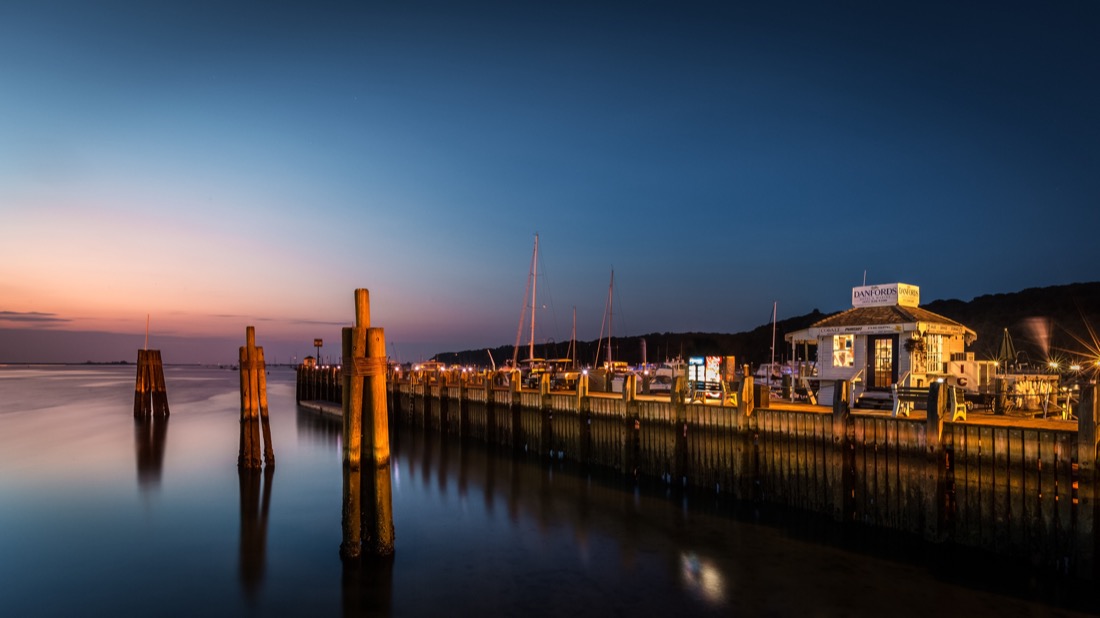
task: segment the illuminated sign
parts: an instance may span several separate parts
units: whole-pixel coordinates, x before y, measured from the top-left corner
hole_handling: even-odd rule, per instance
[[[721,381],[721,374],[720,369],[722,356],[707,356],[705,357],[690,357],[688,361],[688,380],[695,382],[708,382],[715,383]]]
[[[856,287],[852,288],[852,307],[884,306],[898,306],[917,307],[919,303],[919,286],[898,283]]]

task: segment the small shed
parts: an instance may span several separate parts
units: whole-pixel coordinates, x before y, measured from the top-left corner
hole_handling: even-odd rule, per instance
[[[965,356],[965,348],[976,340],[975,332],[958,322],[919,307],[919,287],[910,284],[894,283],[857,287],[852,290],[852,308],[819,321],[806,329],[786,334],[785,339],[792,344],[811,341],[817,342],[817,369],[821,384],[818,400],[831,402],[835,380],[851,381],[853,399],[865,393],[880,393],[885,396],[894,384],[924,388],[937,379],[950,377],[951,361]]]

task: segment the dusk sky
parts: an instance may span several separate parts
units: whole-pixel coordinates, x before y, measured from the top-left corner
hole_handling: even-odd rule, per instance
[[[135,361],[150,316],[150,342],[168,362],[233,362],[251,324],[270,361],[301,360],[322,336],[324,355],[339,355],[340,327],[352,323],[354,288],[371,290],[373,326],[384,326],[391,354],[402,361],[515,342],[536,232],[540,239],[537,342],[569,340],[574,306],[579,340],[599,337],[611,269],[615,272],[615,335],[692,331],[740,332],[770,322],[773,301],[781,317],[849,308],[851,286],[898,281],[918,285],[924,302],[1098,279],[1100,201],[1100,2],[818,2],[113,2],[8,0],[0,4],[0,362]]]

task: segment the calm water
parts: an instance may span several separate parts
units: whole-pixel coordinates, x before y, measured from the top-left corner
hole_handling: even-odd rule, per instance
[[[663,488],[636,489],[613,477],[586,474],[414,431],[395,436],[392,481],[396,552],[394,561],[350,567],[340,561],[342,484],[339,426],[295,407],[292,370],[273,368],[267,382],[277,465],[270,474],[238,476],[239,397],[236,371],[168,366],[166,378],[171,414],[167,422],[136,423],[132,415],[135,368],[131,367],[0,367],[0,615],[339,615],[343,614],[572,616],[609,615],[875,616],[880,615],[1070,615],[1097,605],[1066,584],[979,562],[927,557],[918,549],[778,514],[733,513],[712,496],[669,496]]]

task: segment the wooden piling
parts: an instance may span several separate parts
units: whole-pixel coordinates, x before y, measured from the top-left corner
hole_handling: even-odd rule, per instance
[[[1094,523],[1098,518],[1097,489],[1097,428],[1100,409],[1097,384],[1090,384],[1081,390],[1077,411],[1078,423],[1077,447],[1078,461],[1078,503],[1075,553],[1079,577],[1090,579],[1094,577],[1096,566],[1096,557],[1098,550],[1097,536],[1094,531]]]
[[[367,338],[365,375],[366,381],[364,405],[370,416],[370,424],[364,423],[364,432],[369,426],[370,434],[370,441],[363,440],[372,448],[372,463],[376,466],[388,465],[390,458],[390,449],[387,401],[385,335],[384,328],[368,328]]]
[[[833,458],[831,467],[830,482],[832,486],[833,510],[835,520],[845,522],[853,520],[855,516],[854,479],[854,427],[849,405],[849,393],[850,383],[846,380],[836,380],[834,388],[832,424],[833,448]]]
[[[360,466],[362,431],[363,380],[355,374],[355,360],[364,356],[366,345],[366,329],[362,323],[369,324],[369,312],[365,315],[361,313],[357,298],[356,307],[356,326],[342,328],[342,378],[343,454],[343,464],[357,470]]]
[[[240,447],[238,461],[238,467],[260,468],[261,464],[260,455],[262,447],[264,455],[264,462],[269,466],[274,466],[274,456],[270,430],[266,390],[266,369],[262,347],[255,346],[255,328],[249,325],[246,329],[246,345],[239,347],[240,396],[241,401],[240,424]],[[261,424],[262,426],[263,442],[261,442]]]
[[[169,412],[160,350],[143,349],[138,351],[137,375],[136,376],[134,413],[135,417],[151,415],[167,416]]]
[[[342,515],[341,521],[342,540],[339,550],[339,554],[342,560],[358,559],[361,554],[361,527],[362,523],[361,506],[361,473],[359,469],[344,465],[343,472]]]
[[[943,443],[943,419],[948,414],[947,401],[947,389],[951,387],[942,382],[937,381],[930,385],[927,403],[927,415],[925,427],[924,470],[921,486],[921,493],[924,497],[924,524],[923,535],[927,541],[942,542],[947,525],[946,455]]]
[[[392,504],[392,491],[389,463],[375,467],[367,476],[368,489],[363,492],[361,509],[362,521],[361,529],[363,550],[375,556],[393,556],[395,549],[395,537]]]

